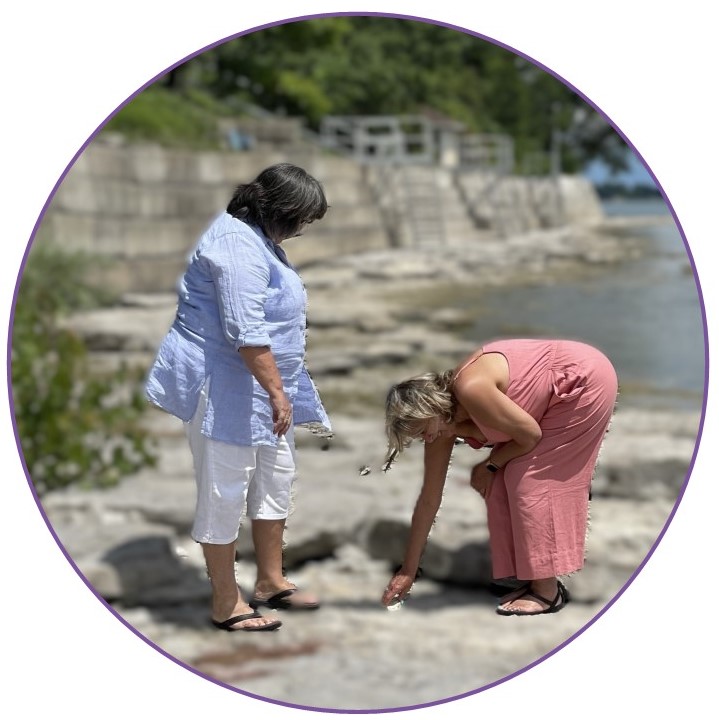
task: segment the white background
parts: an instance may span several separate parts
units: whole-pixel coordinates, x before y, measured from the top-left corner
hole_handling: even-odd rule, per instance
[[[608,115],[648,163],[676,212],[697,265],[711,333],[716,321],[716,282],[712,276],[712,246],[717,237],[709,215],[714,205],[715,127],[711,114],[717,67],[708,3],[601,2],[597,3],[516,1],[508,3],[427,2],[423,0],[356,4],[344,2],[244,3],[213,0],[190,4],[129,0],[110,4],[76,0],[57,2],[14,3],[11,19],[6,9],[1,31],[2,103],[0,118],[3,236],[1,324],[8,329],[15,282],[34,226],[54,186],[83,144],[121,102],[170,65],[226,37],[272,22],[311,14],[362,11],[400,14],[450,24],[502,42],[556,72]],[[494,711],[539,718],[572,714],[580,717],[685,716],[711,702],[715,680],[719,594],[715,593],[717,482],[712,444],[717,432],[715,393],[710,390],[703,440],[685,497],[661,544],[635,582],[597,622],[569,646],[526,673],[485,692],[438,707],[395,713],[415,717]],[[66,561],[36,507],[20,462],[5,394],[0,419],[6,472],[0,487],[5,543],[2,567],[0,648],[4,660],[0,712],[34,716],[46,711],[81,718],[167,717],[187,718],[255,713],[267,718],[321,715],[255,700],[211,683],[172,662],[138,638],[101,605]],[[483,632],[480,617],[472,632]]]

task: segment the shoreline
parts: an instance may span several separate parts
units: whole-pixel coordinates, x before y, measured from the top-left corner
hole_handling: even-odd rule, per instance
[[[328,410],[340,410],[349,403],[357,413],[363,404],[369,411],[384,399],[376,386],[384,374],[388,378],[428,368],[445,370],[473,348],[474,342],[465,338],[477,315],[457,306],[458,295],[475,301],[487,292],[547,286],[551,283],[597,278],[624,263],[643,258],[654,250],[652,243],[642,236],[625,236],[619,227],[646,225],[646,218],[622,217],[608,229],[572,228],[537,232],[460,247],[432,247],[379,250],[325,260],[299,269],[308,294],[307,367],[321,390],[338,397]],[[146,368],[175,313],[175,294],[143,294],[127,294],[119,307],[78,314],[67,323],[88,340],[94,366],[108,370],[124,359]],[[641,406],[661,404],[662,395],[669,398],[667,405],[687,407],[700,406],[703,392],[673,391],[668,395],[661,386],[636,381],[627,386]],[[352,395],[357,394],[366,398],[360,403]]]
[[[395,377],[406,374],[403,364],[412,372],[450,367],[473,348],[472,329],[477,323],[483,296],[501,297],[503,290],[542,288],[554,283],[581,285],[595,281],[624,263],[648,258],[655,249],[651,240],[641,235],[624,236],[617,228],[646,226],[646,221],[622,218],[608,230],[580,228],[529,234],[479,247],[401,249],[389,253],[381,251],[336,260],[301,271],[309,294],[308,325],[308,368],[321,384],[336,390],[341,384],[350,385],[350,374],[360,372],[365,390],[372,385],[372,372],[388,372]],[[623,398],[633,406],[695,410],[702,406],[703,391],[681,386],[667,390],[663,384],[635,378],[623,387]],[[523,330],[520,317],[511,334],[541,335],[532,325]],[[384,353],[385,367],[377,360]],[[369,371],[362,373],[363,364]]]

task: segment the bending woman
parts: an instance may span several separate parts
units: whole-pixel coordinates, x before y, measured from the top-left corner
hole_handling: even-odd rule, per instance
[[[472,467],[470,484],[486,501],[493,578],[515,578],[526,582],[500,600],[497,612],[504,615],[531,615],[558,612],[570,599],[559,578],[583,568],[590,486],[601,444],[613,413],[617,395],[617,377],[611,362],[599,350],[577,341],[538,339],[503,339],[485,344],[453,369],[441,374],[429,373],[392,386],[386,401],[386,428],[391,459],[417,437],[424,441],[424,481],[414,511],[403,564],[390,581],[381,600],[386,605],[404,598],[412,587],[429,533],[439,508],[454,442],[461,437],[473,448],[492,446],[488,459]]]

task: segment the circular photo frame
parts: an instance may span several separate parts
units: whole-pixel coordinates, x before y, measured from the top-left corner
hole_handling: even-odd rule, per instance
[[[145,643],[186,670],[241,695],[294,709],[347,713],[379,713],[424,708],[463,699],[513,680],[565,648],[611,609],[649,561],[677,512],[694,465],[706,413],[708,346],[704,302],[693,257],[677,215],[657,178],[629,139],[591,100],[549,68],[510,46],[457,25],[406,15],[348,12],[291,18],[238,33],[189,55],[143,85],[94,131],[62,173],[39,216],[22,261],[10,318],[9,389],[15,437],[33,497],[54,540],[75,572],[102,605]],[[282,618],[281,632],[262,635],[216,632],[202,544],[191,536],[196,494],[192,459],[182,421],[150,406],[143,396],[147,372],[178,307],[175,286],[199,237],[240,184],[280,161],[300,165],[323,183],[330,210],[284,246],[307,291],[307,364],[332,423],[332,432],[297,430],[297,492],[284,537],[283,569],[292,582],[319,595],[322,608],[309,614],[263,606],[263,615]],[[385,458],[384,399],[389,386],[411,374],[452,367],[481,342],[508,337],[559,337],[591,343],[610,356],[619,376],[620,398],[592,480],[591,514],[582,569],[564,579],[572,597],[561,613],[510,619],[496,613],[497,598],[527,579],[494,577],[486,511],[468,482],[478,451],[465,442],[454,447],[443,498],[423,555],[422,572],[398,612],[386,613],[381,594],[401,561],[423,472],[421,443],[414,443],[389,471]],[[235,546],[235,575],[247,600],[253,595],[257,557],[247,521]]]

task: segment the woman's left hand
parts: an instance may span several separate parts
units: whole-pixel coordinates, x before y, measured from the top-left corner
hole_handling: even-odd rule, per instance
[[[486,467],[485,463],[481,463],[474,466],[471,473],[470,483],[471,487],[475,490],[486,500],[489,496],[491,490],[493,475]]]

